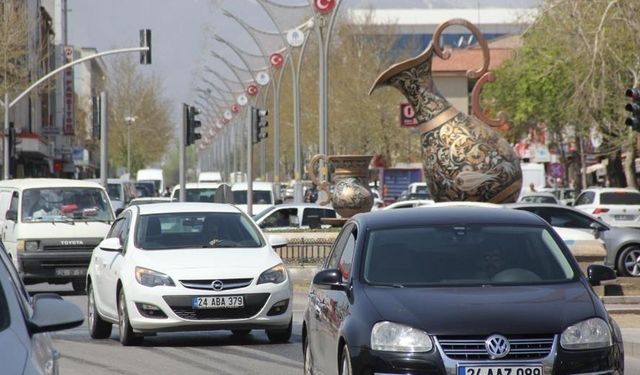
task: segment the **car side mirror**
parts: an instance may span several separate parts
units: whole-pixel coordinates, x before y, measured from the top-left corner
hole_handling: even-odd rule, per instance
[[[346,288],[345,284],[342,281],[342,276],[341,272],[337,269],[327,269],[319,272],[314,276],[313,281],[313,285],[323,286],[333,290],[345,290]]]
[[[17,219],[17,211],[13,210],[8,210],[5,215],[5,219],[7,220],[16,221]]]
[[[74,304],[64,300],[60,297],[56,298],[50,295],[42,297],[35,295],[33,301],[34,305],[33,314],[28,323],[29,330],[32,334],[44,332],[48,332],[62,330],[76,327],[82,324],[84,320],[84,315],[80,309]]]
[[[599,286],[601,281],[612,280],[616,279],[616,275],[615,271],[611,268],[607,266],[601,265],[590,265],[587,269],[587,275],[589,282],[592,286]]]
[[[269,243],[271,247],[275,249],[278,248],[284,247],[288,245],[288,239],[284,237],[272,235],[273,236],[269,236]]]
[[[120,252],[123,250],[121,242],[120,244],[120,239],[116,237],[111,237],[113,238],[109,238],[105,239],[98,245],[100,249],[105,251]]]
[[[593,231],[594,236],[597,240],[598,239],[601,237],[601,233],[604,231],[607,231],[609,228],[596,221],[595,221],[590,224],[590,227]]]

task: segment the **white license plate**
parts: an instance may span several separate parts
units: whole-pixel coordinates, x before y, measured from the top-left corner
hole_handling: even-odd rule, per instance
[[[488,367],[482,366],[458,366],[458,375],[543,375],[543,371],[541,366],[492,366]]]
[[[210,296],[206,297],[193,297],[192,302],[192,309],[204,309],[227,308],[239,308],[244,307],[244,301],[243,296]]]
[[[636,219],[634,215],[613,215],[613,216],[615,220],[628,221]]]
[[[55,275],[58,276],[85,276],[88,269],[84,268],[56,268],[55,271]]]

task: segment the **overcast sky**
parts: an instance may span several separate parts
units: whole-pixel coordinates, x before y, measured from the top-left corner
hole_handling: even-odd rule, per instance
[[[261,30],[275,31],[262,8],[253,0],[68,0],[69,16],[68,22],[69,44],[81,47],[94,47],[101,51],[112,49],[139,46],[139,29],[146,28],[152,29],[153,64],[140,68],[158,74],[164,83],[165,95],[172,101],[175,120],[181,102],[193,102],[195,96],[194,89],[204,66],[208,66],[234,80],[233,75],[221,62],[211,56],[210,51],[215,51],[237,65],[242,65],[229,48],[214,40],[212,35],[217,34],[249,52],[259,53],[258,49],[244,30],[234,21],[222,15],[220,10],[224,8]],[[444,7],[475,8],[479,6],[486,8],[496,7],[525,8],[540,2],[540,0],[343,0],[341,11],[352,7],[398,8],[439,8]],[[292,8],[272,7],[278,22],[291,26],[307,18],[307,10],[299,7]],[[261,41],[267,50],[276,49],[278,41],[265,35]],[[272,2],[299,6],[308,4],[308,0],[265,0]],[[261,61],[254,60],[248,63],[256,68]]]

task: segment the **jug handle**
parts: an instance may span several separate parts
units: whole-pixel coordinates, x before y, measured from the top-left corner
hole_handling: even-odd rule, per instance
[[[331,194],[329,189],[329,185],[328,181],[324,180],[320,181],[315,171],[316,170],[316,166],[320,160],[324,160],[326,166],[328,163],[328,157],[323,154],[317,154],[311,159],[308,165],[308,173],[311,180],[318,188],[326,193],[328,198],[327,200],[319,201],[318,204],[325,205],[329,203],[331,198]]]
[[[487,42],[478,28],[470,22],[464,19],[451,19],[438,26],[433,35],[433,47],[434,53],[444,60],[448,59],[451,55],[450,50],[443,50],[440,44],[441,35],[446,28],[453,25],[463,26],[472,32],[477,39],[483,54],[483,65],[479,69],[467,71],[467,77],[473,79],[477,80],[472,90],[471,101],[472,114],[480,120],[493,127],[500,127],[507,124],[507,116],[505,112],[501,111],[497,113],[497,119],[492,119],[487,117],[481,107],[480,100],[480,94],[485,83],[495,81],[495,73],[489,72],[490,54]]]

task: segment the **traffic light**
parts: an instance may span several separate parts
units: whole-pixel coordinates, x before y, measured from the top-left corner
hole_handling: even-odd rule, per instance
[[[140,32],[140,47],[148,47],[147,51],[140,51],[140,64],[145,65],[150,65],[152,60],[151,57],[151,29],[141,29]]]
[[[201,121],[195,117],[201,113],[199,109],[193,106],[187,106],[187,114],[186,129],[187,133],[186,140],[186,146],[190,145],[195,144],[196,141],[201,139],[202,137],[201,133],[195,131],[201,126]]]
[[[635,132],[640,132],[640,89],[636,88],[630,88],[625,91],[626,96],[631,98],[633,100],[625,105],[625,110],[631,112],[631,116],[626,118],[625,123],[626,125],[631,127]]]
[[[268,111],[264,109],[254,108],[252,107],[251,115],[252,125],[252,143],[255,144],[260,143],[264,139],[268,138],[268,133],[266,129],[268,127],[268,123],[267,119]]]

